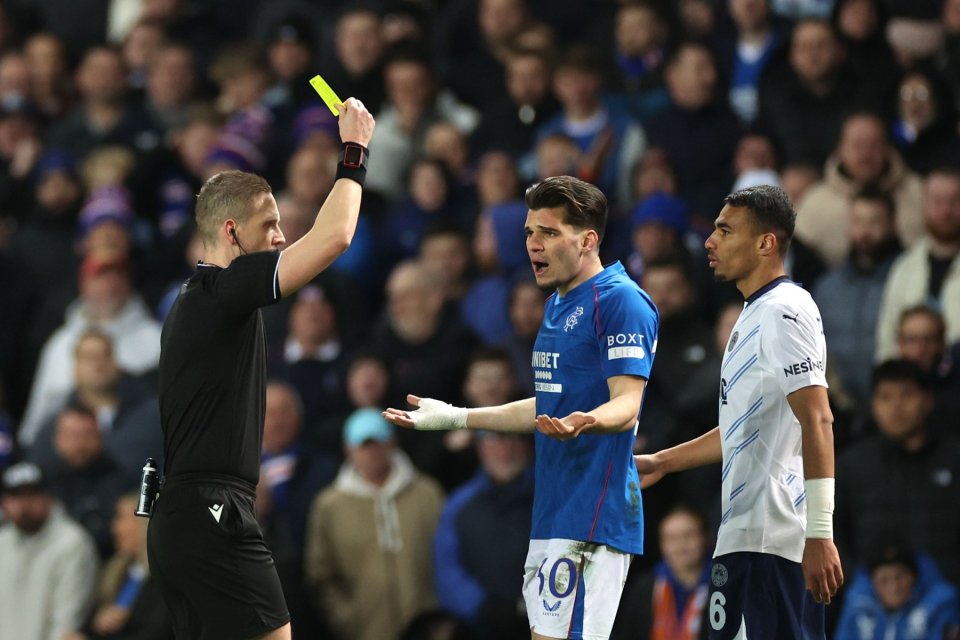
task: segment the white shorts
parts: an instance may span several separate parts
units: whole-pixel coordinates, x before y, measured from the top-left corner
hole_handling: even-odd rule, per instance
[[[606,640],[611,632],[626,579],[632,556],[605,545],[564,539],[530,540],[525,566],[523,594],[531,630],[542,636],[575,640]]]

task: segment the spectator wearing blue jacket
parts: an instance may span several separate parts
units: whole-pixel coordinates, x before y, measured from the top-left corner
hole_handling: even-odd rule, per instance
[[[936,564],[929,556],[917,554],[902,546],[893,544],[883,547],[870,562],[867,568],[858,570],[848,590],[834,640],[939,640],[960,637],[960,601],[957,589],[942,578]]]
[[[450,495],[442,511],[434,542],[435,588],[441,607],[470,625],[478,639],[508,640],[517,637],[529,637],[529,628],[522,604],[520,576],[523,572],[530,531],[533,500],[533,441],[528,435],[478,432],[477,451],[482,469],[467,483]]]

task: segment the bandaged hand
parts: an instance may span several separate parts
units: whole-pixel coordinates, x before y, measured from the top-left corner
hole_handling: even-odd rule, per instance
[[[384,417],[392,423],[399,426],[428,431],[461,429],[466,428],[467,414],[468,410],[463,407],[458,407],[442,401],[430,398],[420,398],[410,394],[408,401],[419,408],[413,411],[404,411],[390,408],[383,412]]]
[[[416,430],[445,430],[466,428],[467,414],[467,409],[463,407],[458,407],[439,400],[428,398],[422,398],[419,403],[419,408],[409,414]]]

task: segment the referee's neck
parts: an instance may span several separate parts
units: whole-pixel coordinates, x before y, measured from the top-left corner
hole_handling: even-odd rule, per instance
[[[203,257],[201,261],[203,264],[215,266],[222,268],[227,268],[236,256],[229,249],[222,247],[216,247],[212,249],[206,249]]]

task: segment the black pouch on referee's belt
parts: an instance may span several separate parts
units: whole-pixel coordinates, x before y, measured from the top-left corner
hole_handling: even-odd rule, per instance
[[[135,515],[148,518],[152,516],[154,504],[158,495],[160,487],[160,477],[154,458],[147,458],[142,469],[140,493],[136,510]]]

